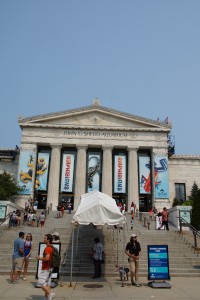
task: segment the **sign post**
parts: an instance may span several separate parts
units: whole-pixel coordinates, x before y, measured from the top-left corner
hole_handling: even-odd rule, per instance
[[[171,288],[171,284],[168,282],[166,282],[166,280],[170,280],[169,269],[168,247],[168,246],[169,245],[148,245],[147,254],[148,252],[148,280],[152,280],[147,284],[151,287],[154,288]]]

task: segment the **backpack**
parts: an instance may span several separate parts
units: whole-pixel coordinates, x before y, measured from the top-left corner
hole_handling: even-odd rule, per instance
[[[51,246],[53,251],[52,252],[52,259],[50,263],[50,267],[53,268],[59,268],[61,261],[61,255],[60,257],[59,252],[57,248],[52,246]]]

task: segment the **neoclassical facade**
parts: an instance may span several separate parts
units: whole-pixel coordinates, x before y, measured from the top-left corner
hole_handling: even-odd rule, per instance
[[[195,180],[199,185],[200,165],[200,156],[176,156],[169,152],[169,136],[171,129],[171,124],[140,117],[101,106],[96,98],[92,105],[76,109],[25,118],[21,117],[17,120],[22,131],[20,154],[18,161],[18,173],[17,177],[21,190],[16,201],[21,205],[29,198],[37,198],[41,209],[51,205],[55,211],[59,203],[71,203],[74,210],[78,207],[82,195],[93,190],[98,190],[111,196],[118,202],[123,202],[129,211],[132,201],[142,211],[148,211],[150,207],[156,206],[158,209],[164,206],[170,207],[174,198],[179,196],[185,201]]]

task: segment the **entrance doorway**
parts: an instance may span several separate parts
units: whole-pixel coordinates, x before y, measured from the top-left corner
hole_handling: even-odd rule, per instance
[[[147,212],[151,209],[149,208],[152,208],[152,202],[151,195],[150,195],[146,194],[148,195],[143,195],[139,197],[139,211],[142,212]]]
[[[36,200],[37,198],[38,204],[38,209],[46,209],[47,207],[47,193],[42,193],[40,192],[36,194],[35,195],[34,199]]]

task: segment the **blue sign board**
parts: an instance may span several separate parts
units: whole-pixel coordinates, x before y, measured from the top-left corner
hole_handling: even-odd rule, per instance
[[[168,245],[148,245],[148,279],[151,280],[168,280],[170,279],[169,272],[169,266],[168,249]]]

